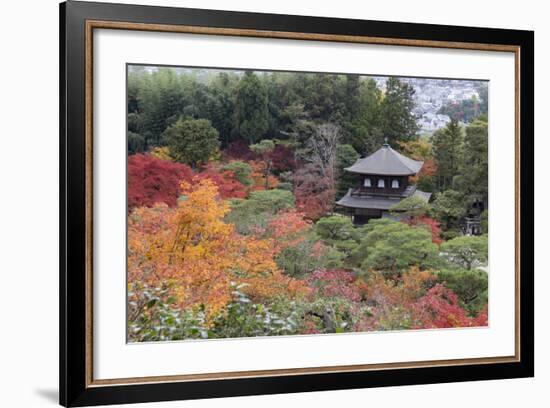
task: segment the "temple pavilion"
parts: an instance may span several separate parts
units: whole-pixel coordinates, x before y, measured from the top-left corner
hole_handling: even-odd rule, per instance
[[[352,218],[353,223],[359,225],[367,223],[369,219],[376,218],[389,217],[389,209],[407,197],[416,196],[428,202],[432,194],[417,189],[415,184],[409,184],[409,177],[417,175],[423,166],[423,162],[414,160],[403,155],[396,151],[386,142],[379,150],[367,157],[358,159],[352,166],[343,169],[347,172],[357,175],[357,184],[348,191],[336,204],[345,208]]]

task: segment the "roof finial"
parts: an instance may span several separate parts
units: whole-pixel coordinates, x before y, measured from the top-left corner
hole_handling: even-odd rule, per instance
[[[388,139],[386,136],[384,139],[384,142],[383,146],[385,147],[389,147],[388,140]]]

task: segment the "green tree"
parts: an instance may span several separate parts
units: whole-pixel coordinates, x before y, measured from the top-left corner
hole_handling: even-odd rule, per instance
[[[360,236],[354,227],[349,217],[338,215],[334,215],[319,219],[315,225],[315,231],[324,243],[333,247],[343,254],[349,255],[357,248]]]
[[[483,234],[488,234],[489,232],[489,217],[488,210],[484,210],[481,214],[481,229]]]
[[[480,105],[480,111],[483,115],[488,113],[488,83],[486,82],[481,82],[483,83],[478,83],[477,90],[479,95]]]
[[[465,99],[458,102],[453,101],[442,106],[438,112],[439,114],[443,114],[448,116],[452,119],[460,121],[466,123],[471,122],[474,118],[482,113],[482,109],[481,104],[478,98],[474,95],[469,99]]]
[[[460,220],[466,215],[466,211],[464,203],[464,195],[458,191],[452,190],[447,190],[444,192],[436,194],[435,199],[432,204],[432,212],[434,216],[441,224],[442,229],[446,230],[457,229],[459,226]]]
[[[372,269],[391,275],[399,274],[413,266],[417,266],[423,269],[433,268],[440,265],[441,261],[438,255],[438,246],[433,243],[431,234],[427,229],[420,227],[413,227],[400,222],[383,220],[370,220],[366,236],[354,253],[354,259],[361,262],[361,268],[365,273]]]
[[[351,117],[348,127],[350,127],[346,141],[353,146],[356,151],[365,156],[377,150],[383,142],[383,134],[381,124],[381,110],[382,94],[376,83],[373,79],[363,79],[360,85],[357,109]]]
[[[307,274],[321,268],[332,269],[341,268],[343,265],[344,254],[343,254],[333,247],[329,247],[320,254],[316,253],[315,247],[318,242],[314,237],[307,237],[306,239],[299,242],[295,245],[284,248],[276,257],[276,262],[279,267],[284,270],[287,275],[296,278],[302,278]]]
[[[317,122],[331,122],[339,125],[344,121],[345,101],[345,77],[340,75],[328,74],[307,74],[307,81],[302,84],[305,108],[310,118]]]
[[[265,189],[267,190],[269,186],[269,177],[273,163],[271,155],[275,148],[275,142],[269,139],[264,139],[258,143],[250,145],[250,149],[260,157],[262,161],[264,166],[263,170],[265,183]]]
[[[230,74],[226,72],[222,72],[215,76],[208,84],[208,96],[205,104],[206,118],[210,120],[213,126],[218,130],[222,147],[225,148],[230,143],[234,125],[233,114],[235,107],[235,95],[238,82],[238,77],[234,74]]]
[[[320,218],[315,225],[315,231],[320,238],[327,243],[332,243],[336,241],[341,241],[351,239],[355,239],[355,230],[349,217],[337,215]]]
[[[256,142],[261,139],[268,129],[268,103],[267,92],[263,83],[253,71],[246,71],[236,88],[236,93],[234,117],[235,121],[235,132],[240,136],[252,143]]]
[[[238,232],[244,234],[249,234],[257,230],[265,229],[271,217],[279,211],[296,207],[294,196],[291,191],[276,189],[271,190],[257,191],[251,192],[248,199],[235,199],[231,200],[231,211],[226,217],[226,221],[235,225]]]
[[[129,109],[133,104],[136,108],[133,112],[138,114],[140,126],[136,131],[144,137],[147,147],[157,146],[161,144],[161,137],[164,130],[175,122],[182,114],[184,107],[190,102],[187,98],[189,82],[184,82],[172,68],[161,68],[151,73],[145,70],[130,71],[128,78],[129,89],[134,89],[135,95],[135,101],[129,100]]]
[[[443,243],[440,248],[442,253],[450,262],[455,264],[462,268],[469,270],[476,266],[487,264],[488,256],[488,241],[487,236],[483,235],[484,236],[460,236]]]
[[[354,164],[360,156],[359,155],[352,145],[346,144],[341,144],[337,146],[336,155],[337,191],[336,193],[337,197],[341,197],[346,194],[349,188],[356,184],[356,176],[345,171],[344,169]]]
[[[386,83],[386,91],[381,103],[380,112],[381,118],[381,127],[390,144],[395,145],[400,141],[406,141],[415,139],[419,128],[413,110],[415,106],[414,97],[415,91],[412,86],[394,77],[389,77]]]
[[[239,182],[245,186],[250,186],[254,183],[251,177],[252,172],[252,168],[248,163],[240,161],[232,161],[222,167],[222,170],[230,171],[234,173],[235,177]]]
[[[482,118],[478,118],[466,127],[466,134],[464,140],[464,156],[462,174],[464,179],[463,186],[463,192],[469,195],[479,195],[485,204],[488,200],[488,122]]]
[[[434,155],[437,166],[436,180],[439,191],[443,191],[452,187],[454,177],[460,174],[460,168],[462,163],[463,145],[463,132],[457,120],[452,120],[445,128],[437,130],[432,136],[432,140]]]
[[[146,141],[144,137],[137,133],[131,132],[133,131],[128,131],[127,135],[128,151],[129,155],[142,152],[146,150]]]
[[[445,286],[453,291],[457,295],[462,306],[472,315],[476,315],[487,304],[488,298],[488,275],[485,271],[479,270],[468,270],[458,269],[456,270],[444,270],[437,273],[438,281],[442,282]]]
[[[214,155],[218,152],[219,146],[218,133],[216,129],[212,127],[209,121],[205,119],[187,119],[181,118],[163,133],[163,139],[170,150],[170,154],[176,161],[190,165],[193,167],[205,163]]]
[[[390,208],[390,212],[393,216],[400,217],[406,217],[406,219],[410,220],[414,218],[422,216],[427,214],[430,209],[430,206],[426,200],[416,196],[410,196],[401,201]]]

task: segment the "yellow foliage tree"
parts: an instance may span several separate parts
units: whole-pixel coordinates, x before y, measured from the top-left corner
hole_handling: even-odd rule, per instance
[[[156,147],[152,149],[151,148],[150,154],[155,157],[162,160],[173,161],[173,159],[171,155],[170,156],[170,151],[168,147],[166,146],[162,146],[164,147]]]
[[[241,236],[235,232],[233,225],[224,222],[223,218],[229,210],[228,204],[219,199],[217,187],[208,179],[194,179],[193,185],[182,183],[182,195],[176,208],[159,205],[152,208],[138,208],[130,215],[128,235],[129,259],[129,282],[144,282],[155,286],[170,285],[180,307],[185,308],[203,306],[209,315],[219,311],[231,300],[231,282],[246,283],[245,291],[253,299],[258,301],[284,293],[296,294],[306,290],[303,284],[285,276],[278,269],[274,260],[274,246],[272,240]]]

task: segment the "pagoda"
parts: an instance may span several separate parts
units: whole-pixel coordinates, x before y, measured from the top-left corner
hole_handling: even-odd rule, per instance
[[[389,209],[407,197],[416,196],[428,202],[432,194],[417,189],[415,184],[409,184],[409,177],[417,175],[423,165],[423,161],[414,160],[403,155],[396,151],[386,142],[379,150],[367,157],[358,159],[352,166],[343,169],[347,172],[357,175],[357,185],[349,190],[336,204],[347,209],[352,218],[353,224],[360,225],[367,223],[372,218],[390,217]]]

